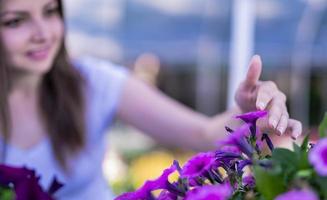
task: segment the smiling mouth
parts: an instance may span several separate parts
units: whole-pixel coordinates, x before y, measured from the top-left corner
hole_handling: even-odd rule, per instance
[[[28,50],[27,54],[26,54],[29,59],[36,61],[40,61],[45,60],[48,56],[50,51],[50,47],[46,47],[41,49],[29,51]]]

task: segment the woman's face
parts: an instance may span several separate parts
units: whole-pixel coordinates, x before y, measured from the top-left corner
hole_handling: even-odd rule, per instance
[[[2,44],[8,60],[12,67],[20,71],[36,74],[45,74],[51,67],[59,49],[63,39],[64,28],[62,20],[59,13],[58,0],[2,0],[0,7],[0,35]]]

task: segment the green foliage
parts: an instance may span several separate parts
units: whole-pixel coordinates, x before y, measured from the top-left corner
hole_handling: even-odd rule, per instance
[[[14,193],[10,188],[0,187],[0,199],[3,200],[13,200],[15,196],[14,197]]]
[[[286,186],[283,180],[282,171],[280,167],[277,167],[273,169],[268,170],[262,167],[258,166],[254,166],[254,173],[256,181],[256,186],[259,192],[261,193],[265,200],[272,200],[279,194],[285,191],[286,191]]]
[[[296,169],[298,165],[298,161],[296,153],[291,151],[288,149],[281,148],[277,148],[275,149],[274,150],[271,158],[276,164],[280,164],[282,168]]]
[[[293,143],[293,147],[294,151],[297,161],[297,170],[301,170],[309,168],[310,166],[308,159],[308,150],[309,136],[307,135],[303,141],[301,145],[301,146],[296,145],[298,144]]]
[[[319,137],[322,138],[327,137],[327,112],[326,112],[322,121],[320,124],[319,129]]]
[[[273,199],[279,194],[286,191],[291,186],[297,184],[298,180],[307,179],[312,179],[313,171],[308,161],[308,135],[303,141],[300,147],[295,143],[293,144],[294,152],[288,149],[282,148],[275,148],[272,153],[272,156],[268,159],[273,162],[270,168],[265,168],[258,165],[254,167],[254,172],[256,180],[256,185],[258,190],[263,196],[267,200]],[[327,190],[327,183],[326,185],[326,192]]]
[[[229,200],[240,200],[244,199],[244,193],[240,192],[241,191],[236,191],[233,195]]]
[[[323,197],[323,199],[327,199],[327,177],[325,177],[315,176],[314,179],[315,183],[317,183],[319,188],[321,192],[320,196],[321,194]]]

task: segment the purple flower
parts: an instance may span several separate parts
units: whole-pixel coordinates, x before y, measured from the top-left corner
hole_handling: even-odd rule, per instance
[[[243,168],[247,166],[248,165],[252,165],[252,161],[250,160],[240,160],[238,163],[237,168],[237,170],[240,176],[241,175],[243,174]]]
[[[237,162],[238,159],[242,159],[242,155],[240,150],[237,147],[233,146],[223,146],[219,151],[218,149],[215,153],[216,161],[216,166],[218,167],[220,166],[227,170],[234,167]]]
[[[234,146],[224,146],[219,149],[224,152],[228,152],[237,154],[241,154],[241,152],[238,147]]]
[[[260,152],[262,150],[264,146],[264,142],[259,140],[256,140],[256,147],[259,151]]]
[[[253,111],[255,112],[250,112],[239,115],[236,116],[236,118],[242,119],[245,123],[249,123],[254,125],[255,127],[255,124],[258,119],[263,117],[267,115],[267,111]]]
[[[26,179],[30,178],[28,177],[33,177],[35,176],[35,172],[26,168],[12,167],[5,165],[0,165],[0,184],[5,185],[9,185],[7,184],[12,183],[14,184]]]
[[[35,177],[29,178],[31,179],[21,181],[15,184],[14,188],[16,196],[16,200],[28,200],[32,199],[37,200],[52,200],[52,199],[49,194],[48,194],[42,190],[38,183],[38,179]]]
[[[226,163],[230,161],[235,159],[239,159],[242,158],[240,154],[238,153],[229,152],[218,150],[217,150],[215,155],[218,162],[219,161],[225,163]]]
[[[315,144],[313,148],[310,150],[309,155],[309,160],[310,162],[313,166],[318,174],[322,176],[327,176],[327,138],[326,138],[319,140],[317,144]]]
[[[274,146],[272,142],[267,133],[263,133],[265,134],[262,134],[262,138],[261,139],[262,141],[265,140],[271,152],[274,150]]]
[[[178,161],[176,159],[175,161],[174,159],[173,164],[180,175],[182,172],[182,170]]]
[[[168,179],[169,175],[175,171],[176,170],[176,166],[173,164],[171,167],[164,170],[160,177],[154,180],[146,181],[143,186],[134,192],[128,192],[121,195],[114,199],[117,200],[128,200],[149,199],[153,199],[151,192],[151,191],[160,189],[164,189],[168,190],[171,189],[172,185],[169,183]]]
[[[247,155],[248,157],[252,157],[253,152],[254,150],[251,145],[247,142],[246,137],[249,136],[249,125],[247,124],[242,125],[239,129],[235,130],[232,134],[228,135],[227,139],[220,141],[218,141],[218,146],[227,145],[235,146],[236,147],[241,151]]]
[[[206,153],[200,153],[192,157],[183,167],[181,172],[181,176],[182,178],[186,178],[188,179],[191,186],[193,186],[198,185],[197,180],[198,182],[198,178],[206,176],[206,172],[207,174],[215,164],[215,156],[213,152],[208,152]]]
[[[169,191],[165,190],[163,190],[160,194],[156,200],[177,200],[177,198],[178,198],[176,194],[170,193]]]
[[[35,171],[27,169],[27,168],[12,167],[4,165],[0,165],[0,185],[9,187],[7,186],[13,185],[13,188],[15,192],[16,200],[27,200],[31,199],[40,200],[52,200],[51,196],[42,189],[38,182],[40,178],[35,175]]]
[[[63,184],[58,181],[56,177],[55,176],[47,192],[51,195],[52,195],[61,188],[63,187]]]
[[[255,178],[251,175],[243,177],[242,181],[243,185],[247,187],[254,188],[255,186]]]
[[[222,166],[221,167],[225,168],[224,169],[230,168],[235,165],[235,164],[237,160],[242,158],[241,153],[226,152],[221,150],[217,150],[215,155],[216,157],[216,167]]]
[[[312,191],[308,189],[303,189],[305,190],[292,190],[282,194],[278,196],[277,196],[275,200],[318,200],[318,198],[316,194]]]
[[[196,188],[187,192],[184,200],[212,200],[210,199],[219,200],[226,200],[231,196],[232,192],[232,190],[229,184],[227,183],[219,185],[208,185]]]
[[[252,112],[249,112],[241,115],[237,115],[236,118],[238,118],[242,120],[246,123],[250,125],[250,129],[252,136],[255,136],[256,132],[256,122],[258,119],[263,117],[267,115],[267,111],[256,111]]]
[[[230,133],[234,132],[235,131],[227,126],[225,126],[225,130]]]

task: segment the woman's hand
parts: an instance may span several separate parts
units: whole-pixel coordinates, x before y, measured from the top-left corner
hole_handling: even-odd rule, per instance
[[[285,132],[290,133],[293,138],[297,138],[301,134],[302,130],[302,126],[300,122],[296,120],[288,118],[289,116],[286,105],[286,98],[285,94],[280,91],[275,83],[271,81],[259,81],[262,69],[262,63],[260,57],[256,54],[251,60],[249,68],[247,73],[246,78],[239,86],[235,95],[235,99],[242,112],[247,112],[259,109],[260,110],[268,110],[268,118],[265,120],[260,122],[263,129],[267,129],[271,132],[274,132],[280,135],[284,134]]]

